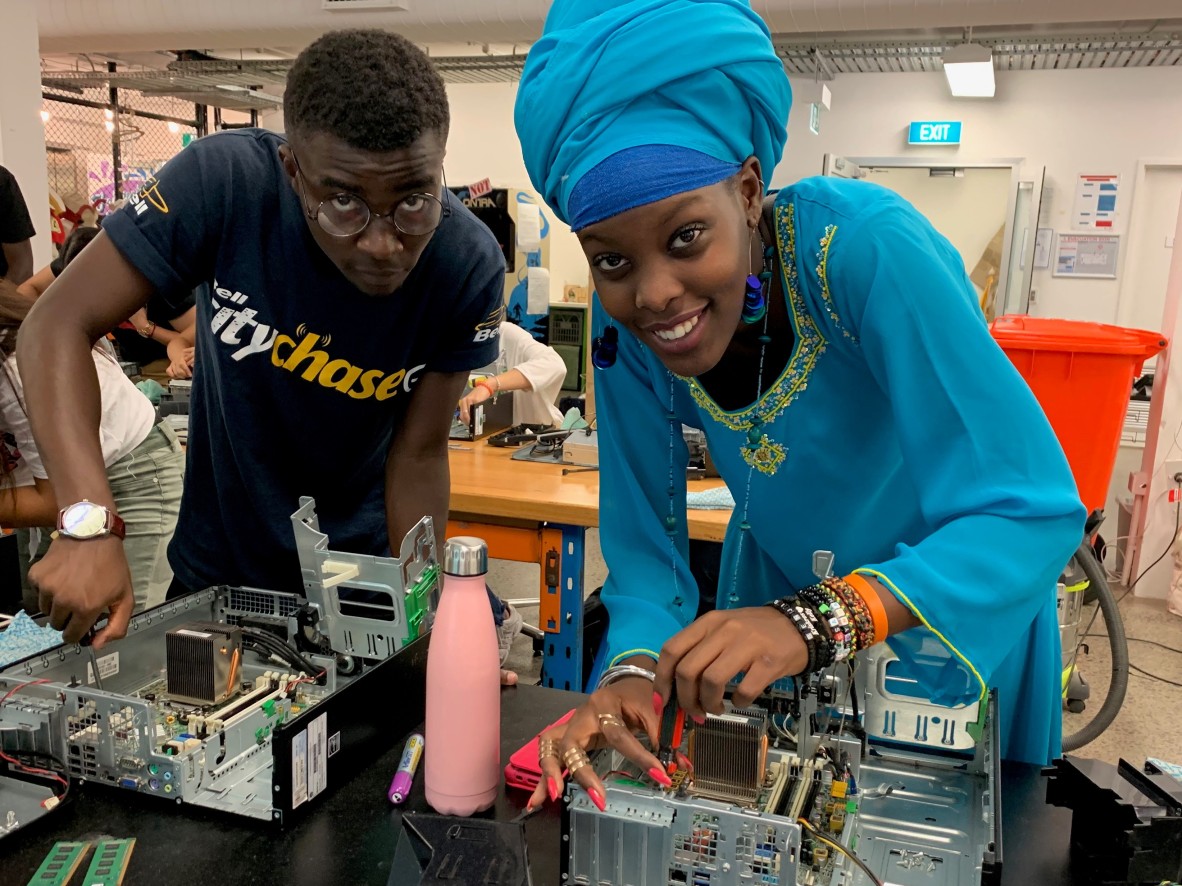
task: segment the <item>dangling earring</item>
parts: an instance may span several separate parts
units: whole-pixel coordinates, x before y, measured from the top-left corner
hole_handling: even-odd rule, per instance
[[[754,273],[747,276],[745,283],[745,294],[741,317],[742,322],[749,325],[759,322],[765,315],[767,307],[766,287],[771,278],[771,259],[770,254],[772,250],[763,249],[762,237],[760,237],[761,251],[764,257],[762,270],[758,274]],[[755,237],[757,229],[753,229],[751,234]]]
[[[596,337],[592,343],[592,362],[596,369],[605,370],[615,364],[618,350],[618,330],[610,324],[603,331],[602,336]]]

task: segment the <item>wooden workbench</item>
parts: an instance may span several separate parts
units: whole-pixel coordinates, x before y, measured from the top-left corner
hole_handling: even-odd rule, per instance
[[[564,475],[559,465],[511,460],[515,449],[491,447],[482,440],[471,443],[455,444],[464,448],[450,450],[451,486],[450,506],[453,519],[479,521],[488,519],[554,523],[587,528],[598,526],[599,473],[594,471]],[[690,538],[722,542],[731,511],[689,510],[688,514]],[[719,478],[689,482],[689,491],[702,491],[723,485]]]

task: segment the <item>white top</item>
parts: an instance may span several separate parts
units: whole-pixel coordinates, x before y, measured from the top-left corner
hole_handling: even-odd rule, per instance
[[[138,390],[116,362],[106,355],[92,349],[91,353],[96,367],[101,396],[100,438],[105,465],[109,467],[137,447],[148,435],[155,423],[155,409],[146,396]],[[12,453],[17,465],[11,474],[15,486],[32,485],[33,478],[47,479],[47,475],[33,437],[24,403],[24,394],[15,357],[10,357],[0,368],[0,426],[11,438],[19,453]]]
[[[555,404],[567,371],[565,362],[554,350],[534,339],[529,333],[513,323],[503,322],[500,328],[500,365],[503,371],[518,369],[532,385],[533,391],[517,391],[513,392],[514,408],[513,424],[521,423],[559,425],[563,417]]]

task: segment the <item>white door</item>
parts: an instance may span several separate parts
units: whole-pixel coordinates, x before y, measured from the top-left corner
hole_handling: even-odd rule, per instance
[[[1010,206],[1012,171],[1007,167],[969,167],[881,166],[862,166],[861,178],[894,191],[913,205],[958,251],[983,303],[993,301],[997,292],[1004,291],[1008,256],[1006,237],[1010,227],[1007,216]]]
[[[865,173],[859,165],[842,156],[833,154],[824,154],[822,176],[858,179],[865,177]]]
[[[1168,274],[1174,245],[1173,241],[1182,193],[1182,165],[1169,166],[1146,166],[1144,181],[1139,183],[1133,197],[1133,216],[1128,235],[1122,239],[1119,261],[1122,277],[1118,306],[1118,323],[1123,326],[1159,331],[1162,324]]]
[[[1029,313],[1031,298],[1031,283],[1034,266],[1034,258],[1046,167],[1040,166],[1034,167],[1024,166],[1021,171],[1014,203],[1014,214],[1007,286],[1003,294],[1000,290],[994,300],[994,311],[996,315],[1015,313]]]

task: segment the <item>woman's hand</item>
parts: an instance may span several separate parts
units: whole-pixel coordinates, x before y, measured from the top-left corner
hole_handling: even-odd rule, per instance
[[[463,424],[468,425],[471,419],[471,409],[476,405],[485,402],[490,399],[492,395],[488,387],[481,385],[477,385],[465,396],[459,401],[460,419]]]
[[[672,784],[659,761],[632,733],[638,731],[648,736],[652,746],[657,747],[659,716],[652,684],[646,677],[626,677],[592,694],[589,700],[578,709],[566,724],[542,734],[542,744],[547,739],[555,740],[557,756],[546,756],[540,760],[541,780],[529,802],[529,809],[535,809],[544,803],[547,796],[554,802],[563,794],[565,763],[562,756],[575,747],[587,751],[610,745],[648,773],[654,780],[665,786]],[[572,778],[585,789],[593,802],[602,811],[606,805],[604,786],[589,764],[578,768]]]
[[[170,378],[179,379],[191,378],[195,354],[194,348],[187,345],[181,336],[177,336],[170,340],[166,346],[166,352],[170,362],[167,372]]]
[[[662,648],[655,672],[654,689],[662,700],[668,699],[674,682],[678,703],[695,722],[701,722],[707,713],[717,714],[723,712],[723,697],[727,686],[741,671],[745,676],[731,698],[736,707],[749,706],[770,684],[783,677],[798,674],[807,668],[808,650],[800,634],[790,620],[772,607],[760,606],[708,612],[671,638]]]

